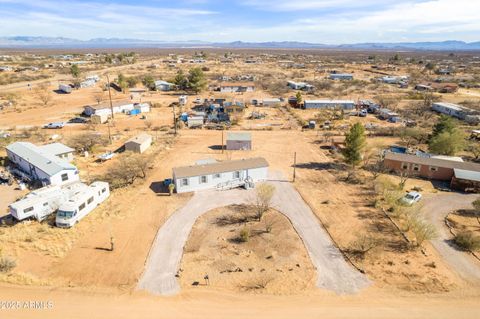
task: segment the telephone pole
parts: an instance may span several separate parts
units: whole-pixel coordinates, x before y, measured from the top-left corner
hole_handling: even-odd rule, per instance
[[[107,84],[109,96],[110,107],[111,111],[112,120],[112,124],[114,124],[114,116],[112,100],[111,93],[110,82],[108,74],[106,74],[107,80]]]
[[[175,137],[177,134],[176,116],[175,111],[175,104],[173,104],[173,118],[174,132]]]
[[[293,182],[295,182],[296,176],[296,152],[294,152],[294,156],[293,171]]]

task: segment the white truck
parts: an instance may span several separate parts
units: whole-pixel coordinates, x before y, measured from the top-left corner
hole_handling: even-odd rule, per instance
[[[66,228],[72,227],[109,197],[110,193],[109,188],[109,184],[105,182],[100,182],[98,181],[93,183],[89,186],[77,192],[67,201],[61,204],[58,210],[55,223],[57,227]]]
[[[63,202],[67,201],[68,199],[73,193],[86,186],[85,184],[76,182],[62,187],[57,185],[50,185],[33,191],[17,201],[9,205],[9,209],[10,213],[16,220],[21,221],[30,218],[34,218],[38,221],[42,221],[49,215],[55,212]]]

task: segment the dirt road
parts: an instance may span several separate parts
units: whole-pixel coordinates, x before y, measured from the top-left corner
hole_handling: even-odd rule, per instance
[[[450,243],[452,236],[448,230],[444,222],[445,216],[450,212],[458,209],[467,208],[471,208],[471,202],[476,199],[479,195],[469,194],[450,193],[452,194],[443,194],[425,197],[423,211],[427,217],[435,226],[438,232],[438,238],[431,241],[433,245],[449,265],[452,268],[463,278],[469,282],[480,283],[480,262],[467,253],[460,251]]]
[[[178,293],[180,288],[175,276],[182,258],[183,248],[190,232],[197,218],[201,215],[213,209],[233,204],[251,203],[254,197],[254,190],[244,190],[236,189],[221,192],[214,190],[197,192],[187,204],[170,217],[158,233],[150,254],[145,271],[137,287],[140,290],[146,290],[156,294],[169,295]],[[272,201],[272,206],[289,218],[300,237],[303,241],[313,263],[317,270],[317,287],[334,291],[340,294],[346,294],[355,293],[370,284],[368,279],[348,265],[339,250],[335,247],[309,207],[290,183],[278,180],[278,175],[273,177],[270,183],[276,186],[276,191]]]

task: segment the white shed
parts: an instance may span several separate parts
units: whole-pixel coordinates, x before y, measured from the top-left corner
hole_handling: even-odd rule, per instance
[[[132,138],[125,143],[125,149],[126,151],[130,151],[138,153],[142,153],[150,147],[152,143],[152,136],[148,134],[144,133],[142,133]]]
[[[241,186],[247,183],[254,183],[266,180],[268,175],[268,169],[269,165],[267,161],[261,157],[227,161],[173,168],[173,181],[175,185],[177,193],[182,193],[215,188],[219,189],[237,186]]]

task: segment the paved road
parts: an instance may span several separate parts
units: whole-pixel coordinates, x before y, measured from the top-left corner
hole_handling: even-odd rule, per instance
[[[472,208],[471,202],[479,197],[475,194],[469,194],[451,193],[449,194],[442,194],[425,197],[422,210],[430,222],[434,224],[439,234],[438,238],[431,241],[435,248],[449,265],[455,271],[463,278],[468,281],[480,283],[480,262],[468,254],[457,249],[448,242],[453,238],[445,224],[444,219],[447,214],[455,210],[462,209]]]
[[[180,288],[175,276],[179,267],[183,252],[183,248],[190,232],[197,218],[212,209],[233,204],[249,203],[254,197],[254,190],[235,189],[227,191],[218,191],[214,190],[197,192],[186,205],[174,213],[159,230],[148,259],[145,270],[137,286],[138,290],[146,290],[155,294],[168,295],[178,293]],[[340,294],[348,294],[356,292],[370,284],[369,280],[346,262],[338,249],[333,243],[309,207],[290,183],[279,181],[269,181],[277,188],[272,201],[272,206],[288,217],[304,243],[314,266],[317,270],[317,287],[334,291]]]

